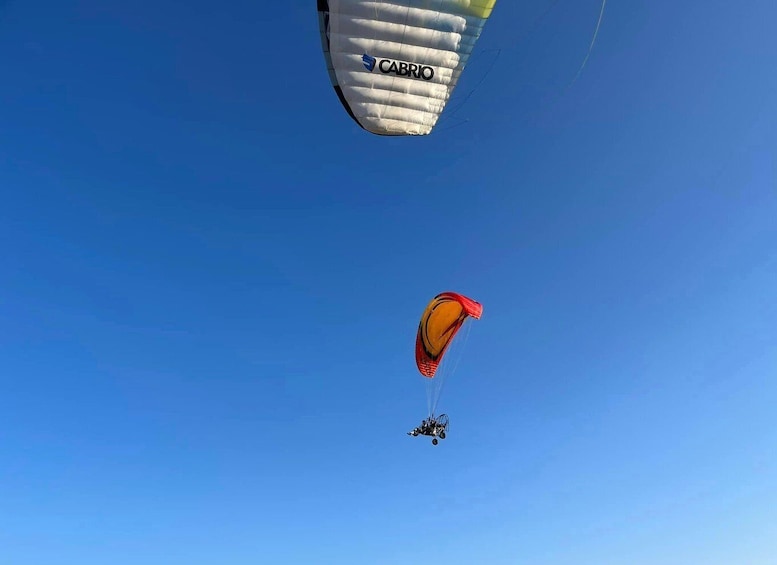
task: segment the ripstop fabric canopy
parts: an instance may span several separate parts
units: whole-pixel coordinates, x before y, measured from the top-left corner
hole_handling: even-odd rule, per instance
[[[419,372],[425,377],[434,378],[438,367],[447,349],[457,333],[468,317],[478,319],[482,316],[483,306],[479,303],[463,295],[452,292],[443,292],[432,299],[423,312],[418,329],[415,351],[416,362]]]
[[[346,111],[365,130],[378,135],[426,135],[432,131],[453,91],[497,0],[317,0],[322,43],[331,82]]]

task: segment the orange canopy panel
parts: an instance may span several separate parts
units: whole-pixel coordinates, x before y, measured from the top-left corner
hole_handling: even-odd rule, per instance
[[[419,324],[415,352],[417,367],[422,375],[429,378],[433,378],[440,363],[451,342],[468,317],[477,319],[481,317],[483,308],[481,304],[476,301],[462,295],[452,292],[443,292],[431,300],[424,311]]]

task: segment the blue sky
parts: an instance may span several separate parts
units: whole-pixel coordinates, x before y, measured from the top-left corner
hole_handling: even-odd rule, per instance
[[[330,87],[321,55],[314,2],[204,2],[83,0],[72,2],[10,0],[0,6],[0,565],[244,565],[257,563],[574,565],[774,564],[777,535],[777,87],[774,1],[609,1],[593,54],[578,81],[569,87],[587,50],[600,7],[599,0],[499,2],[442,122],[429,138],[395,139],[369,136],[349,120]],[[414,331],[425,302],[441,290],[458,290],[484,303],[484,317],[473,326],[462,361],[439,403],[451,418],[451,435],[438,447],[404,434],[426,415],[425,387],[413,364]]]

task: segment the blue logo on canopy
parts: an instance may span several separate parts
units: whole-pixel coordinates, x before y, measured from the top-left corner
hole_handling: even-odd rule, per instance
[[[362,58],[364,66],[367,70],[371,72],[374,70],[377,60],[376,58],[369,55],[365,53]]]

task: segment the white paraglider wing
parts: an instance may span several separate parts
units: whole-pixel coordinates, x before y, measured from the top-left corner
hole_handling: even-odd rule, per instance
[[[452,93],[487,20],[497,0],[317,0],[322,43],[331,81],[345,109],[358,124],[369,132],[382,135],[426,135],[432,131]]]

